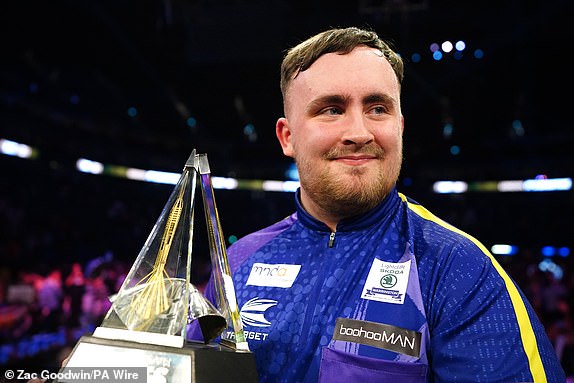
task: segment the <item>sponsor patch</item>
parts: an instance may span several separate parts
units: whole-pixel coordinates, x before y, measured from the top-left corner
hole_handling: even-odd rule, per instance
[[[255,297],[244,304],[240,310],[240,314],[242,321],[245,325],[259,327],[268,327],[272,324],[264,317],[265,312],[270,308],[277,305],[277,301],[268,299],[264,299],[257,297]]]
[[[419,357],[421,344],[421,333],[411,330],[405,329],[395,326],[367,321],[363,321],[346,318],[337,318],[333,336],[333,340],[352,342],[388,350],[399,353],[415,357]]]
[[[270,287],[290,288],[293,284],[300,270],[301,265],[283,264],[274,264],[254,263],[247,281],[246,285]]]
[[[404,302],[410,271],[411,260],[401,263],[396,263],[386,262],[375,258],[368,275],[362,293],[361,298],[382,302],[398,304],[403,304]]]

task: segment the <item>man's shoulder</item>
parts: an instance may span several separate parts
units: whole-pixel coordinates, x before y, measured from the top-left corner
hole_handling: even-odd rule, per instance
[[[424,242],[427,246],[440,248],[444,250],[455,247],[471,248],[475,248],[478,253],[484,253],[486,250],[481,242],[471,235],[439,217],[425,207],[421,204],[401,194],[401,198],[406,205],[408,221],[408,227],[415,242]]]
[[[463,232],[438,216],[421,204],[414,200],[399,193],[401,199],[405,205],[408,219],[412,230],[423,230],[435,233],[441,233],[445,235],[456,234],[456,236],[463,234]]]
[[[230,259],[231,268],[234,269],[234,266],[240,263],[263,246],[267,244],[287,230],[289,230],[297,221],[297,217],[295,213],[271,225],[248,234],[240,238],[229,247],[228,252]]]
[[[268,226],[257,230],[246,235],[238,240],[235,244],[242,244],[246,242],[251,242],[255,240],[260,240],[263,238],[272,238],[278,235],[288,229],[292,227],[297,220],[296,214],[295,213],[283,218],[283,219]]]

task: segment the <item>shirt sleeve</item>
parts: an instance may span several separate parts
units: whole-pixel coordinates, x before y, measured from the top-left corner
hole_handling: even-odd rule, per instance
[[[431,311],[428,318],[431,331],[431,364],[436,382],[565,382],[565,376],[551,344],[547,337],[543,327],[530,305],[519,288],[485,247],[473,239],[465,240],[455,246],[438,262]]]

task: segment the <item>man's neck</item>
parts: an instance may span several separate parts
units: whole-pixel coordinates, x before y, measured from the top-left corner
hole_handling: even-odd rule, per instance
[[[305,211],[311,215],[311,216],[325,224],[332,232],[336,232],[336,228],[339,221],[346,217],[334,214],[330,211],[323,208],[305,195],[305,193],[300,193],[300,202]]]

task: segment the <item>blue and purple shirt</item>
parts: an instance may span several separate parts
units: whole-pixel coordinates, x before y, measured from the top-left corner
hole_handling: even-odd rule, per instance
[[[398,193],[395,188],[378,207],[361,216],[341,221],[334,232],[306,212],[296,196],[296,212],[278,223],[241,238],[229,248],[228,254],[243,325],[250,349],[254,353],[261,382],[514,382],[565,382],[564,373],[541,324],[522,292],[484,246],[474,238],[439,219],[417,203]]]

